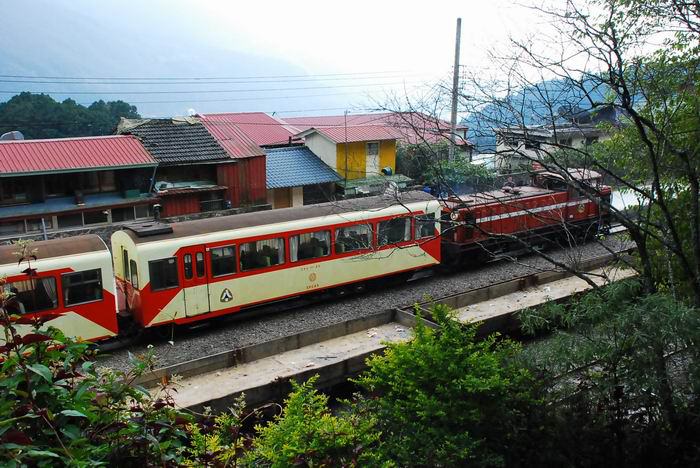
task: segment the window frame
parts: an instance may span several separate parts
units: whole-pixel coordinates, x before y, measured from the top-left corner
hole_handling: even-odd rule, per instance
[[[16,283],[48,280],[53,281],[55,296],[53,302],[54,304],[50,307],[33,311],[17,311],[18,314],[25,315],[40,314],[57,309],[61,306],[58,287],[59,283],[56,277],[52,275],[47,276],[38,276],[40,277],[22,279],[11,281],[7,281],[3,286],[4,291],[11,291],[12,285]]]
[[[414,225],[413,232],[414,240],[418,241],[430,238],[435,237],[435,227],[436,219],[434,213],[427,213],[423,214],[419,214],[414,217]],[[429,235],[423,236],[420,231],[422,226],[432,224],[432,231]]]
[[[97,269],[92,269],[70,272],[61,274],[61,297],[64,307],[75,306],[96,302],[100,302],[104,300],[104,285],[102,279],[102,268],[95,268]],[[68,289],[65,284],[66,278],[70,276],[83,275],[88,272],[97,272],[97,281],[93,280],[86,282],[82,281],[79,285],[91,284],[95,282],[99,283],[99,298],[78,302],[68,302],[66,299],[66,293]]]
[[[133,288],[134,288],[138,290],[139,286],[138,265],[137,263],[134,259],[130,259],[130,282]],[[134,279],[135,276],[135,281]]]
[[[218,278],[237,274],[239,270],[238,267],[239,258],[239,254],[237,251],[237,244],[228,244],[215,247],[210,247],[207,249],[209,252],[209,265],[212,278]],[[214,259],[212,253],[215,250],[222,250],[226,248],[231,248],[233,252],[233,255],[227,256],[220,256],[221,259],[229,258],[233,257],[233,271],[219,274],[215,274],[215,269],[213,263]]]
[[[333,233],[333,252],[337,255],[351,254],[358,251],[363,252],[371,251],[372,249],[376,247],[376,223],[369,220],[368,222],[352,223],[334,228]],[[369,246],[364,246],[354,249],[341,252],[337,252],[338,238],[338,234],[340,230],[350,228],[355,226],[365,226],[369,228]]]
[[[289,235],[288,239],[289,259],[289,263],[295,264],[317,260],[331,256],[333,252],[332,246],[333,242],[333,230],[330,226],[325,228],[293,233]],[[297,260],[292,260],[292,243],[294,239],[304,235],[311,235],[323,232],[328,233],[327,239],[328,243],[326,254],[316,257],[311,257],[299,259],[299,248],[301,244],[300,242],[297,246]]]
[[[413,224],[410,216],[398,216],[376,222],[376,242],[377,248],[400,245],[410,242],[414,239],[413,230]],[[395,221],[400,220],[404,221],[404,235],[405,233],[405,225],[408,220],[408,239],[403,239],[399,241],[395,242],[389,242],[388,240],[384,243],[381,242],[380,233],[380,226],[384,223],[390,223]]]
[[[180,287],[180,282],[178,260],[176,256],[172,256],[159,259],[151,260],[148,262],[149,280],[149,284],[151,292],[158,292],[171,289],[178,288]],[[160,288],[154,288],[153,284],[152,265],[158,262],[163,262],[168,260],[174,260],[175,266],[174,265],[177,280],[177,284]]]
[[[269,268],[275,268],[283,266],[288,263],[288,254],[287,237],[284,235],[274,235],[260,239],[250,240],[246,242],[240,241],[238,247],[238,252],[239,272],[246,273]],[[243,246],[251,244],[255,244],[262,242],[274,241],[275,240],[281,241],[277,250],[282,249],[282,258],[278,263],[260,266],[255,266],[248,268],[243,268]],[[257,244],[256,246],[256,252],[258,252]],[[279,258],[279,251],[278,253],[278,260]]]

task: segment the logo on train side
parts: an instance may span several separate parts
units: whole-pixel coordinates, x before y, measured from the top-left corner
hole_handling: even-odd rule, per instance
[[[233,299],[233,295],[231,291],[227,288],[225,288],[222,292],[220,297],[220,301],[223,302],[229,302]]]
[[[317,277],[316,273],[310,273],[308,277],[309,281],[312,282],[316,281]]]

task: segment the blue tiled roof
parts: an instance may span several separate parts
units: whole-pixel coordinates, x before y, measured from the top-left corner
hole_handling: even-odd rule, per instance
[[[267,149],[266,168],[267,189],[295,187],[316,184],[334,182],[341,180],[340,176],[311,151],[306,147],[305,146],[290,147]]]

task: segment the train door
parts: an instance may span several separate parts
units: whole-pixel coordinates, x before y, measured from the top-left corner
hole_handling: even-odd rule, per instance
[[[194,246],[182,249],[183,288],[186,316],[193,316],[209,312],[210,311],[209,298],[209,292],[206,272],[205,251],[205,246]]]

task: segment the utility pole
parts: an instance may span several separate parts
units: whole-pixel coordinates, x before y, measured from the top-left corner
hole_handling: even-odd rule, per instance
[[[453,161],[455,157],[455,151],[456,129],[458,95],[459,77],[460,40],[461,36],[461,18],[457,18],[456,34],[455,53],[453,76],[452,98],[451,109],[451,121],[449,154],[448,155],[449,161]]]

